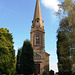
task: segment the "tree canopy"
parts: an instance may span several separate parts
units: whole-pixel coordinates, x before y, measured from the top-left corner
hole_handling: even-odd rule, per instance
[[[72,70],[75,70],[74,68],[75,60],[75,1],[71,0],[64,0],[63,3],[62,1],[60,5],[59,5],[62,10],[61,14],[59,10],[60,16],[62,18],[60,24],[59,23],[58,36],[59,36],[60,33],[60,37],[57,37],[58,38],[57,47],[57,51],[59,48],[58,47],[62,46],[61,45],[61,43],[59,43],[60,46],[58,46],[58,42],[60,41],[61,42],[59,39],[63,37],[62,36],[66,39],[65,41],[63,41],[64,44],[66,40],[67,40],[67,43],[71,44],[69,45],[69,49],[67,50],[70,50],[70,56],[69,56],[72,61],[73,62],[69,64],[73,65]],[[58,59],[58,64],[59,62],[59,57]],[[63,17],[64,15],[64,19]],[[61,35],[61,34],[62,34],[63,35]],[[65,35],[65,36],[64,37],[64,35]],[[63,45],[63,44],[62,43],[62,45]],[[64,49],[65,49],[65,48],[64,47]],[[61,50],[60,49],[60,51],[61,51]]]
[[[69,38],[69,34],[70,36],[69,32],[70,32],[68,28],[69,27],[70,28],[68,24],[69,24],[67,20],[67,19],[68,18],[64,19],[60,22],[60,26],[58,30],[58,32],[57,39],[58,37],[57,46],[57,51],[58,61],[58,65],[59,75],[71,75],[72,73],[71,68],[72,70],[72,65],[70,57],[70,46],[71,44]]]
[[[0,74],[4,74],[13,75],[14,74],[15,66],[15,50],[13,48],[13,42],[14,44],[13,40],[12,35],[13,34],[9,33],[9,30],[5,28],[6,29],[0,28]]]
[[[18,74],[21,74],[21,60],[20,62],[21,58],[22,48],[20,48],[19,50],[18,48],[17,60],[16,66],[16,70]]]
[[[22,74],[27,75],[35,73],[34,72],[34,64],[33,53],[33,49],[30,41],[29,40],[25,40],[27,41],[24,41],[22,48],[18,50],[17,61],[17,67],[16,65],[17,72],[18,74]]]

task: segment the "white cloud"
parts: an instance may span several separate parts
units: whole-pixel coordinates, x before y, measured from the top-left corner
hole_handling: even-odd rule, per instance
[[[59,8],[58,4],[61,3],[57,0],[41,0],[42,4],[46,7],[52,9],[57,12]]]
[[[57,61],[58,63],[57,58],[55,55],[51,55],[49,61],[50,59],[49,65],[50,63],[49,67],[50,65],[50,70],[53,70],[55,73],[59,71],[58,70]]]
[[[50,63],[51,65],[50,66],[50,70],[53,70],[55,73],[59,71],[58,70],[57,63]]]

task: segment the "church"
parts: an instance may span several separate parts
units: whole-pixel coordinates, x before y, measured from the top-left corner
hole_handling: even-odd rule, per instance
[[[36,75],[41,74],[45,69],[48,73],[49,71],[49,56],[51,55],[46,52],[45,51],[45,32],[43,24],[44,20],[43,22],[42,17],[41,11],[40,4],[39,0],[36,0],[36,5],[35,9],[34,16],[32,23],[31,30],[30,35],[31,33],[30,37],[33,49],[34,55],[35,69],[35,73],[34,74]]]

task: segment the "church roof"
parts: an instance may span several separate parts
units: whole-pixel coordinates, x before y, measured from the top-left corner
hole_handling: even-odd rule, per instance
[[[45,52],[49,57],[50,55],[50,54],[46,52]]]

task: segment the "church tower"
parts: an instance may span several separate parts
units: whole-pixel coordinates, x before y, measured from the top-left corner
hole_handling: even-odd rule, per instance
[[[46,51],[45,53],[45,32],[43,24],[42,16],[41,11],[40,4],[39,0],[37,0],[36,3],[35,11],[34,16],[32,23],[31,30],[31,41],[34,53],[34,57],[35,67],[35,75],[40,74],[45,70],[48,72],[49,70],[49,55]]]

